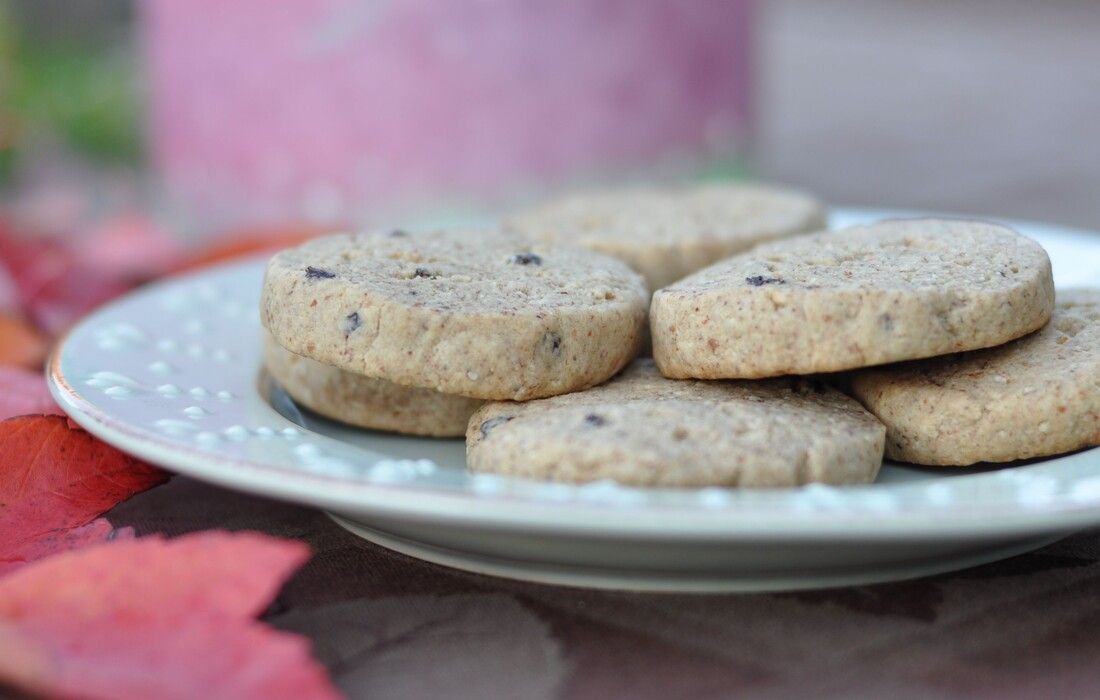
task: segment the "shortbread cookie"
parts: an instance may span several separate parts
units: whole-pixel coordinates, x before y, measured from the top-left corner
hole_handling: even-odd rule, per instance
[[[851,386],[856,396],[888,426],[886,453],[892,459],[930,465],[967,465],[979,462],[1001,462],[1057,454],[1100,444],[1100,290],[1061,291],[1051,322],[1038,332],[1000,347],[854,373]]]
[[[314,240],[276,255],[268,264],[262,299],[262,320],[279,344],[294,353],[345,370],[402,384],[482,399],[529,399],[580,390],[607,380],[636,355],[645,332],[647,291],[641,278],[619,260],[583,249],[554,243],[533,243],[495,231],[467,232],[445,231],[415,233],[399,232],[334,236]]]
[[[1050,262],[1041,246],[1003,226],[973,221],[921,219],[888,221],[768,244],[705,269],[653,295],[651,325],[655,360],[666,377],[749,378],[837,371],[999,345],[1040,328],[1050,316],[1054,301]]]
[[[467,462],[470,470],[577,483],[605,479],[638,486],[696,487],[711,485],[733,487],[783,487],[815,482],[838,484],[869,483],[875,479],[882,459],[885,428],[855,401],[830,388],[801,379],[723,382],[677,381],[663,378],[650,360],[639,360],[611,382],[586,391],[525,403],[499,402],[485,405],[472,416],[467,434]]]
[[[741,184],[712,184],[680,189],[640,188],[567,197],[523,212],[508,220],[505,225],[535,238],[570,242],[620,258],[644,276],[651,291],[659,289],[703,267],[767,241],[825,228],[825,209],[819,201],[803,192],[761,185]]]
[[[265,333],[264,347],[265,363],[271,375],[296,402],[328,418],[361,427],[407,434],[440,437],[456,437],[464,435],[470,416],[483,402],[479,400],[441,393],[428,389],[401,386],[388,381],[355,374],[302,357],[284,349]]]

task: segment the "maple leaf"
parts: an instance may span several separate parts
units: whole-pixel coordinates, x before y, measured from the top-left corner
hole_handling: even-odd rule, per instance
[[[135,210],[113,216],[91,227],[73,241],[72,247],[75,254],[85,266],[110,277],[137,282],[147,281],[168,271],[182,255],[182,247],[170,233],[148,217]]]
[[[40,328],[51,334],[60,333],[85,313],[131,288],[134,282],[119,275],[107,274],[90,266],[78,255],[74,246],[61,239],[41,236],[22,235],[0,221],[0,265],[4,266],[9,274],[24,312]]]
[[[48,348],[48,340],[26,321],[19,316],[0,312],[0,365],[16,366],[31,369],[41,367],[46,356]]]
[[[166,540],[157,536],[118,542],[60,554],[28,566],[0,580],[0,680],[24,692],[53,696],[132,698],[297,698],[325,700],[340,697],[321,666],[310,656],[310,643],[303,637],[274,630],[251,619],[270,604],[280,586],[310,555],[305,544],[252,533],[229,533],[213,531]]]
[[[13,313],[19,309],[19,298],[15,284],[4,265],[0,263],[0,313]]]
[[[26,311],[39,328],[52,335],[59,335],[92,310],[130,290],[133,286],[133,282],[112,277],[84,267],[75,263],[62,274],[48,281],[24,302]]]
[[[41,373],[14,367],[0,366],[0,420],[16,416],[30,414],[44,414],[63,415],[50,394],[44,377]]]
[[[43,555],[51,552],[50,543],[66,548],[78,540],[63,536],[67,531],[84,526],[118,503],[137,493],[167,480],[167,474],[119,451],[78,428],[72,427],[63,416],[21,416],[0,421],[0,563],[11,565],[27,561],[28,554]],[[89,531],[85,531],[82,539],[87,542]]]
[[[115,528],[106,518],[97,518],[86,525],[72,529],[51,532],[17,546],[0,557],[0,576],[23,566],[28,563],[62,551],[70,550],[119,539],[130,539],[134,537],[134,531],[131,527]]]

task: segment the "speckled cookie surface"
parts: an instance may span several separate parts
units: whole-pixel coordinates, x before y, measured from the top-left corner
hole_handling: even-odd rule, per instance
[[[456,437],[464,435],[470,416],[483,402],[479,400],[437,392],[428,389],[405,387],[388,381],[355,374],[308,359],[287,351],[266,334],[264,341],[265,364],[272,376],[296,402],[326,417],[356,426],[414,435],[441,437]]]
[[[654,294],[651,309],[651,329],[655,359],[666,377],[749,378],[836,371],[995,346],[1034,331],[1047,322],[1055,301],[1050,263],[1045,251],[1036,243],[1005,227],[974,221],[922,219],[889,221],[772,243],[716,264]]]
[[[1052,321],[1038,332],[997,348],[858,372],[852,378],[852,391],[888,427],[887,455],[896,460],[931,465],[966,465],[982,461],[1000,462],[1057,454],[1100,444],[1100,290],[1060,291]]]
[[[721,259],[746,250],[759,243],[824,228],[826,211],[819,201],[803,192],[764,185],[738,184],[713,184],[681,189],[641,188],[571,196],[521,212],[507,221],[506,226],[537,238],[570,242],[620,258],[644,276],[651,292]]]
[[[575,391],[607,380],[636,355],[645,331],[647,293],[642,279],[619,260],[580,248],[551,243],[534,243],[494,231],[469,232],[443,231],[414,233],[400,232],[328,236],[279,253],[268,264],[261,303],[261,320],[280,345],[295,353],[337,368],[402,384],[482,399],[528,399]]]
[[[711,382],[667,380],[658,373],[651,360],[638,360],[613,381],[586,391],[525,403],[501,402],[486,404],[472,416],[467,434],[467,462],[470,470],[577,483],[605,479],[638,486],[694,487],[782,487],[808,483],[853,484],[873,482],[882,462],[884,427],[855,401],[832,389],[802,380],[786,379],[755,382]]]

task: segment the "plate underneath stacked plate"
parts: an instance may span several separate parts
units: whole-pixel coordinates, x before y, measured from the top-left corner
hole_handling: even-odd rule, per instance
[[[107,442],[168,469],[226,487],[323,508],[342,526],[369,540],[419,558],[478,572],[556,584],[659,591],[749,591],[825,587],[901,579],[957,569],[1025,552],[1085,527],[1100,525],[1100,448],[1001,468],[925,470],[887,463],[874,485],[838,488],[818,485],[783,491],[632,489],[608,481],[576,486],[466,473],[462,441],[411,438],[349,428],[301,410],[262,372],[258,307],[263,260],[227,265],[149,286],[98,311],[75,327],[51,359],[50,380],[55,397],[77,422]],[[1020,222],[1007,222],[1047,247],[1058,286],[1100,286],[1100,234]],[[915,214],[911,212],[840,210],[833,213],[833,226]]]

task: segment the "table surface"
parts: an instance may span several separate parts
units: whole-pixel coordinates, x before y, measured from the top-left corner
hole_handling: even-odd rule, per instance
[[[317,655],[350,697],[545,698],[612,698],[727,697],[744,691],[754,697],[801,698],[809,686],[821,697],[1081,697],[1100,684],[1100,536],[1082,533],[1036,552],[966,571],[910,582],[813,592],[703,596],[620,593],[560,588],[489,578],[417,561],[358,539],[313,510],[224,491],[177,476],[170,483],[135,497],[109,513],[112,524],[172,535],[208,528],[245,529],[301,539],[313,546],[314,558],[289,582],[265,617],[270,624],[310,636]]]
[[[423,563],[361,541],[313,510],[236,494],[179,477],[112,510],[111,523],[173,535],[208,528],[247,529],[306,540],[315,557],[285,588],[265,618],[275,626],[307,634],[338,684],[353,697],[665,698],[670,697],[802,697],[808,687],[825,697],[1023,697],[1096,694],[1100,681],[1100,536],[1087,532],[1015,559],[920,581],[826,591],[760,595],[678,596],[583,591],[497,580]],[[1100,228],[1100,70],[1100,43],[1092,40],[1100,26],[1100,3],[978,0],[974,3],[787,0],[770,4],[761,22],[761,125],[757,157],[765,174],[814,188],[836,203],[932,208],[1033,218]]]

